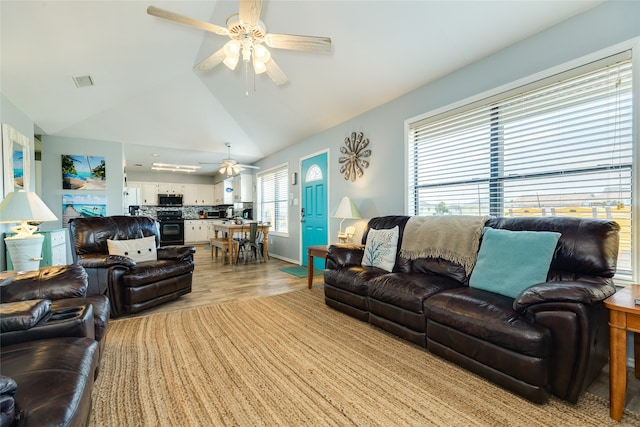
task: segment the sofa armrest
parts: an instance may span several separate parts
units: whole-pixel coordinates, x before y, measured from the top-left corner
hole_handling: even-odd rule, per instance
[[[100,254],[93,255],[81,255],[77,260],[77,264],[78,264],[85,268],[108,268],[114,266],[122,266],[128,269],[132,269],[136,267],[136,262],[130,258],[124,256]]]
[[[44,299],[34,300],[20,301],[0,304],[0,333],[18,331],[23,331],[33,327],[50,311],[51,301]]]
[[[158,259],[169,259],[186,260],[192,258],[196,250],[195,246],[189,246],[171,245],[157,248],[157,255]]]
[[[554,302],[569,302],[591,304],[602,301],[616,292],[615,286],[609,281],[602,283],[596,283],[584,281],[551,281],[534,285],[526,289],[514,300],[513,307],[516,311],[523,312],[529,307],[538,304]]]
[[[357,266],[361,265],[364,253],[364,245],[348,244],[343,244],[339,245],[329,245],[326,261],[325,269],[334,269],[351,266]]]
[[[86,297],[88,288],[87,273],[82,266],[72,264],[70,265],[43,267],[38,270],[31,271],[20,274],[13,272],[3,273],[3,277],[0,283],[0,301],[5,303],[19,301],[39,299],[56,299]]]

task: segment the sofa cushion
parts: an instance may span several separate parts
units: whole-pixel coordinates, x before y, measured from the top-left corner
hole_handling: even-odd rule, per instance
[[[125,256],[130,258],[137,262],[152,261],[157,261],[156,241],[154,236],[150,236],[142,238],[125,240],[114,240],[108,239],[107,244],[109,255],[116,255]]]
[[[480,247],[477,261],[470,278],[470,286],[475,288],[482,289],[515,298],[525,289],[535,284],[541,283],[546,281],[549,268],[560,234],[553,232],[515,231],[489,228],[485,228]]]
[[[123,275],[122,285],[126,287],[135,287],[155,282],[169,278],[186,274],[191,274],[193,270],[193,262],[189,261],[161,260],[138,263],[134,269],[128,272]]]
[[[398,244],[399,229],[396,225],[393,229],[369,230],[363,256],[362,265],[377,267],[389,272],[393,270],[396,260],[396,256]]]
[[[449,278],[436,275],[420,273],[389,273],[377,277],[370,281],[368,289],[370,298],[416,313],[423,313],[423,301],[427,298],[445,289],[451,289],[459,286],[461,284]]]
[[[449,327],[465,334],[524,355],[541,358],[549,357],[551,353],[551,333],[546,327],[530,321],[523,315],[513,310],[512,306],[513,302],[511,298],[486,291],[465,287],[442,291],[425,300],[424,309],[427,319]]]
[[[86,424],[91,408],[91,396],[95,373],[98,363],[98,343],[92,338],[62,337],[32,341],[1,347],[0,352],[1,361],[0,374],[13,378],[17,384],[15,399],[17,406],[23,411],[24,425],[33,426],[78,426]]]
[[[373,267],[352,266],[333,270],[325,269],[324,276],[324,282],[330,284],[337,288],[345,290],[351,293],[364,296],[368,296],[368,288],[371,280],[376,277],[386,274],[385,270]]]

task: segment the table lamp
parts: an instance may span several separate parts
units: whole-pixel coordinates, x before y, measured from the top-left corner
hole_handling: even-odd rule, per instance
[[[21,190],[9,193],[0,204],[0,223],[19,223],[21,224],[10,228],[17,234],[4,239],[8,251],[15,270],[19,272],[34,270],[38,269],[41,258],[44,236],[40,234],[34,234],[38,227],[27,223],[32,222],[54,221],[58,219],[40,198],[33,192],[26,192]]]
[[[335,218],[341,218],[340,229],[338,234],[338,238],[339,242],[346,242],[353,237],[355,231],[355,227],[348,227],[350,233],[342,233],[342,224],[345,219],[360,219],[361,216],[353,201],[348,197],[344,196],[342,199],[334,215]]]

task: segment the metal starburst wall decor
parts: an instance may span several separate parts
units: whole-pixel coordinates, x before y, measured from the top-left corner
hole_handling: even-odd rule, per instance
[[[345,180],[355,181],[357,177],[361,177],[363,174],[365,169],[369,167],[369,161],[362,159],[370,157],[371,153],[371,149],[365,149],[369,143],[369,139],[364,137],[362,132],[356,134],[356,132],[352,132],[350,137],[345,137],[345,147],[340,147],[340,152],[345,155],[340,157],[338,160],[341,165],[340,169],[340,173],[343,173]]]

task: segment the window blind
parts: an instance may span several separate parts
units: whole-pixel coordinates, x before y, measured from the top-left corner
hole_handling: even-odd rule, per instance
[[[540,82],[536,82],[514,91],[409,125],[408,134],[408,213],[415,215],[433,215],[452,214],[510,216],[571,216],[614,219],[621,225],[619,271],[631,268],[631,194],[633,114],[632,109],[632,64],[628,52],[599,62],[596,68],[592,64]]]
[[[288,197],[287,193],[288,181],[288,166],[286,164],[264,172],[257,174],[258,184],[257,188],[258,206],[258,214],[257,218],[261,221],[271,223],[271,231],[275,232],[288,233]]]

